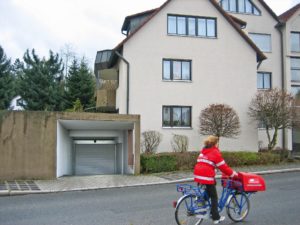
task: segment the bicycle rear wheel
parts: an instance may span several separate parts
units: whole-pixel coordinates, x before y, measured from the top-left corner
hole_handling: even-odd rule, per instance
[[[186,195],[179,201],[176,207],[175,214],[175,219],[178,225],[199,225],[202,223],[203,219],[201,218],[197,218],[197,214],[195,214],[195,209],[197,208],[196,203],[197,205],[197,199],[195,195]]]
[[[230,219],[234,221],[235,222],[239,222],[244,220],[247,216],[249,212],[250,208],[250,202],[248,198],[245,193],[237,193],[233,195],[232,195],[227,206],[226,207],[227,213]]]

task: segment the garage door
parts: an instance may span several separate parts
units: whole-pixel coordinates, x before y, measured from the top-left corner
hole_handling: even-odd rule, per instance
[[[75,144],[75,175],[89,175],[112,174],[116,174],[116,151],[115,144]]]

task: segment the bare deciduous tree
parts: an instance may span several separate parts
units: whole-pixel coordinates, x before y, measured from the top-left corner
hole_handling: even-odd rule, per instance
[[[173,134],[173,137],[171,141],[171,145],[173,149],[174,152],[180,152],[182,153],[187,151],[188,149],[189,141],[187,136],[183,135],[181,135]]]
[[[199,130],[200,134],[205,135],[213,135],[218,137],[233,138],[239,135],[240,133],[240,123],[239,118],[237,114],[234,109],[227,105],[223,104],[212,104],[208,106],[208,107],[201,111],[201,113],[199,117],[200,124],[200,128]]]
[[[281,129],[290,128],[293,126],[293,122],[295,122],[295,113],[294,100],[293,96],[285,91],[276,88],[270,90],[258,91],[254,98],[252,100],[250,104],[248,113],[251,118],[264,126],[266,130],[268,141],[268,149],[271,150],[276,146],[277,142],[278,131]],[[273,131],[273,135],[271,135],[271,131]]]
[[[68,76],[70,64],[71,64],[72,60],[76,58],[76,54],[74,50],[74,46],[72,44],[68,43],[67,43],[60,49],[60,53],[63,59],[64,65],[64,78],[66,78]]]
[[[142,139],[141,146],[144,153],[148,154],[155,153],[156,150],[160,143],[162,139],[162,134],[156,131],[146,131],[142,133]]]

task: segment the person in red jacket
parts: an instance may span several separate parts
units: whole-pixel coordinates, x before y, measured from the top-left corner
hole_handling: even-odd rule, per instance
[[[215,176],[216,174],[215,169],[219,169],[222,172],[230,177],[237,176],[237,173],[226,164],[218,147],[218,137],[214,136],[210,136],[205,139],[204,143],[204,147],[201,152],[197,159],[197,163],[194,168],[194,181],[198,183],[206,186],[207,193],[211,200],[211,214],[214,224],[218,224],[226,218],[223,216],[220,217],[218,210],[218,197],[216,187],[216,183]]]

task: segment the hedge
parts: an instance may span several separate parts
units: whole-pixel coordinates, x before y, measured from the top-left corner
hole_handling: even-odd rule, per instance
[[[177,153],[172,152],[172,153],[145,154],[141,154],[141,173],[150,173],[167,172],[185,170],[192,170],[196,163],[199,152],[189,152]],[[258,165],[277,164],[284,160],[281,153],[279,154],[276,152],[250,152],[240,151],[238,152],[222,152],[222,155],[228,165],[235,167],[245,166]]]
[[[170,154],[164,153],[166,154],[142,154],[141,157],[141,172],[144,173],[150,173],[165,172],[178,170],[176,168],[177,163],[175,154]]]

